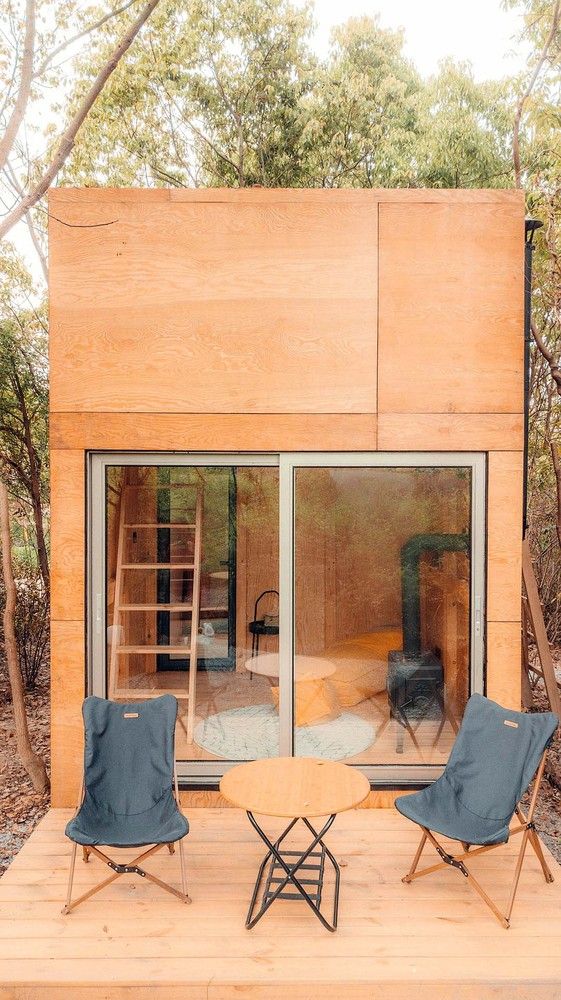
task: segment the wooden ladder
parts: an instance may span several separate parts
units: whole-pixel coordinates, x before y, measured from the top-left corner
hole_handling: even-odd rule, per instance
[[[193,738],[196,701],[198,638],[200,615],[203,512],[203,485],[181,487],[185,489],[196,489],[195,515],[193,523],[169,522],[127,521],[127,501],[133,492],[147,487],[124,485],[120,503],[115,582],[113,624],[110,644],[108,698],[132,700],[157,697],[163,694],[171,694],[181,701],[187,701],[187,741],[192,744]],[[151,686],[141,687],[119,686],[120,657],[135,654],[143,655],[174,654],[185,656],[187,648],[183,645],[138,644],[130,645],[120,642],[124,613],[182,611],[191,613],[191,629],[189,651],[188,690]],[[123,600],[125,573],[148,570],[153,571],[174,569],[192,572],[193,581],[191,602],[153,603],[129,603]],[[164,528],[190,531],[194,532],[193,561],[177,562],[125,562],[128,530],[149,529],[155,530]]]

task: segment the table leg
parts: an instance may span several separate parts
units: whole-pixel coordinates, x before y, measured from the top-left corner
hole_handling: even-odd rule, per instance
[[[246,929],[252,929],[273,903],[281,894],[288,884],[292,884],[326,929],[333,932],[337,926],[340,879],[340,869],[333,855],[324,843],[323,838],[335,820],[335,814],[331,815],[318,833],[307,818],[300,818],[314,837],[306,850],[298,856],[294,864],[289,865],[281,853],[280,846],[287,835],[298,822],[298,818],[293,819],[275,843],[271,842],[256,820],[252,813],[248,810],[247,815],[254,828],[269,850],[260,865],[246,920]],[[331,863],[335,873],[335,887],[332,923],[328,921],[321,912],[320,907],[314,902],[296,874],[317,846],[320,846]],[[262,903],[257,913],[254,912],[266,865],[273,858],[284,871],[286,877]]]

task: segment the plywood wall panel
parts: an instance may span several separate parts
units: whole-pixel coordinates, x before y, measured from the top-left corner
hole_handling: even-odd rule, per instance
[[[380,204],[378,393],[380,413],[445,413],[449,412],[518,413],[523,409],[523,281],[524,203],[521,195],[515,209],[512,204],[469,205],[456,202],[437,204]]]
[[[523,452],[510,452],[490,452],[488,458],[488,489],[489,497],[487,526],[488,530],[487,547],[488,571],[487,578],[487,616],[490,621],[505,622],[520,619],[521,595],[522,495],[523,491]]]
[[[85,451],[76,449],[62,450],[51,450],[50,464],[51,486],[51,544],[52,560],[51,583],[51,614],[54,619],[60,621],[82,619],[84,612],[85,573]]]
[[[385,451],[419,450],[450,451],[520,450],[523,440],[523,417],[521,413],[379,413],[378,418],[378,449]]]
[[[486,688],[487,696],[508,708],[520,710],[521,704],[521,625],[519,620],[511,622],[487,622],[487,655]]]
[[[246,204],[243,209],[231,204],[171,202],[165,207],[139,198],[138,202],[66,202],[59,191],[55,214],[69,226],[51,219],[51,406],[54,411],[223,412],[275,413],[316,412],[374,413],[376,406],[377,219],[375,202],[368,207],[324,200],[302,204]]]
[[[82,447],[88,449],[215,451],[295,451],[345,450],[374,451],[377,445],[376,416],[372,414],[218,414],[195,413],[191,414],[71,413],[52,413],[50,423],[51,446],[58,449]]]
[[[51,739],[51,803],[53,807],[70,807],[76,803],[83,770],[83,730],[81,707],[85,692],[85,627],[83,621],[51,621],[51,704],[52,708]]]
[[[86,450],[223,451],[490,451],[488,508],[487,691],[491,697],[517,708],[520,702],[519,535],[521,497],[523,300],[523,194],[510,191],[324,191],[227,190],[167,191],[58,189],[50,194],[51,396],[51,445],[53,451],[53,621],[52,625],[53,793],[55,805],[73,805],[82,763],[81,701],[84,695],[84,467]]]

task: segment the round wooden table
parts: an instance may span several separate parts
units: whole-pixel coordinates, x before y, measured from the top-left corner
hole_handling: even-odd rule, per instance
[[[294,658],[294,681],[322,680],[336,673],[336,667],[333,662],[325,658],[296,654]],[[279,679],[279,653],[264,653],[245,660],[245,667],[250,672],[273,679]]]
[[[340,876],[339,866],[323,839],[338,813],[354,808],[366,798],[370,790],[369,782],[362,773],[344,764],[310,758],[279,758],[252,761],[235,767],[225,774],[220,783],[220,791],[233,805],[246,810],[249,820],[267,847],[267,852],[260,865],[246,920],[246,928],[252,929],[276,899],[303,899],[328,931],[335,931],[337,926]],[[321,899],[326,859],[332,864],[335,875],[335,885],[332,922],[328,921],[321,911]],[[305,851],[281,849],[286,837],[299,821],[303,823],[313,837]],[[273,844],[255,818],[255,814],[290,818],[290,823]],[[267,864],[269,868],[259,909],[254,913]],[[329,817],[318,833],[310,820],[322,816]],[[290,883],[297,892],[285,892]]]
[[[336,718],[340,713],[340,706],[334,690],[323,683],[336,672],[336,665],[331,660],[321,657],[296,654],[293,659],[295,694],[294,704],[295,712],[295,725],[299,727],[313,724],[317,721]],[[278,685],[279,671],[279,654],[275,652],[253,656],[245,661],[245,667],[252,677],[254,673],[269,679],[274,700],[278,707],[279,693]]]

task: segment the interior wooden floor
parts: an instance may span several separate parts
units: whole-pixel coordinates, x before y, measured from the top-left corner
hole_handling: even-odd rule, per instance
[[[388,704],[385,692],[345,710],[371,723],[374,729],[374,743],[364,751],[353,756],[344,758],[346,763],[380,765],[423,765],[436,765],[445,764],[454,741],[455,735],[450,725],[446,723],[437,743],[434,743],[439,727],[439,717],[433,717],[422,722],[415,733],[420,753],[409,736],[405,735],[402,753],[397,752],[398,724],[394,721],[388,722]],[[217,671],[198,671],[195,725],[209,715],[235,708],[264,704],[274,706],[269,679],[255,675],[251,678],[246,670],[233,672]],[[187,743],[185,717],[187,702],[180,702],[179,717],[176,733],[176,752],[178,760],[219,760],[196,743]],[[152,687],[180,692],[185,689],[186,673],[162,671],[151,675]]]
[[[244,813],[231,809],[189,809],[191,829],[186,844],[192,905],[186,905],[136,876],[126,876],[67,916],[62,916],[71,846],[62,833],[69,811],[49,811],[0,882],[0,1000],[217,1000],[255,998],[262,1000],[443,1000],[558,1000],[560,996],[561,870],[549,856],[556,882],[546,886],[533,853],[529,850],[510,930],[504,931],[458,873],[450,868],[407,886],[400,881],[417,843],[416,829],[392,809],[364,809],[340,815],[326,839],[343,867],[338,931],[334,935],[325,931],[303,903],[278,901],[252,931],[245,931],[244,920],[262,848]],[[517,846],[514,842],[500,851],[474,859],[473,868],[491,894],[505,901]],[[165,852],[152,859],[154,872],[179,885],[179,860]],[[78,892],[106,876],[99,862],[77,862]],[[271,820],[266,827],[272,833],[280,824]]]

